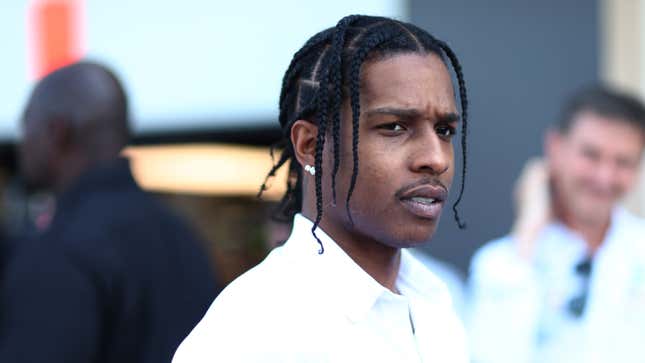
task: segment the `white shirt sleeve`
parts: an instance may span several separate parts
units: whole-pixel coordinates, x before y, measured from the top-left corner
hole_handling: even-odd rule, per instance
[[[469,285],[470,300],[467,317],[467,328],[470,340],[473,363],[526,363],[532,360],[537,329],[538,315],[540,310],[539,299],[539,286],[533,266],[518,255],[510,237],[488,243],[476,253],[472,261]]]

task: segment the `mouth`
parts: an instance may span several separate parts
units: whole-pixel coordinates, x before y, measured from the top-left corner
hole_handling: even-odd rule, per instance
[[[403,207],[416,216],[425,219],[434,220],[438,219],[442,211],[444,203],[447,197],[447,190],[442,185],[435,185],[426,184],[408,189],[398,195],[398,199],[402,202]]]

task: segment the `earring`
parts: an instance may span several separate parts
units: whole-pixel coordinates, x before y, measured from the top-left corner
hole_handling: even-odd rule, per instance
[[[306,166],[305,164],[304,170],[309,173],[313,176],[315,175],[315,167],[307,164]]]

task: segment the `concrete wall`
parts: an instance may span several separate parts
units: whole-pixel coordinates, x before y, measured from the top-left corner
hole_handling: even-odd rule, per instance
[[[467,268],[470,257],[476,248],[488,240],[508,233],[513,217],[511,194],[514,182],[525,160],[541,153],[543,132],[558,114],[561,101],[574,90],[599,78],[600,32],[599,6],[595,0],[545,0],[541,1],[515,0],[494,0],[480,1],[458,0],[410,0],[410,20],[450,43],[462,62],[470,98],[470,125],[467,185],[466,194],[460,209],[469,227],[464,231],[458,230],[449,210],[445,211],[438,233],[427,249],[434,255],[454,263],[463,270]],[[457,186],[455,178],[453,197]]]

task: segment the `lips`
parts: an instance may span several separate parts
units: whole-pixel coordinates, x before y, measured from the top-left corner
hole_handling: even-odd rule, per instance
[[[447,198],[447,191],[443,186],[437,185],[424,184],[422,185],[407,189],[398,194],[398,198],[401,202],[404,208],[416,216],[425,219],[435,220],[439,218],[443,207],[444,202]]]

